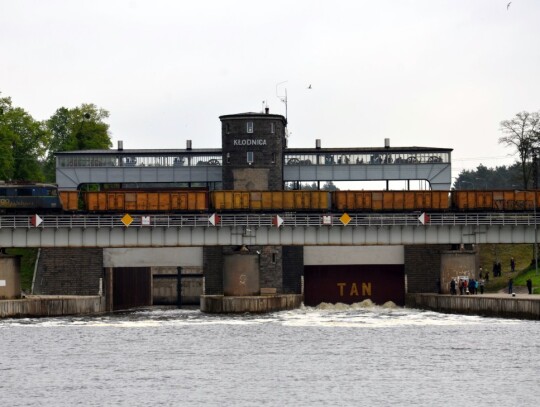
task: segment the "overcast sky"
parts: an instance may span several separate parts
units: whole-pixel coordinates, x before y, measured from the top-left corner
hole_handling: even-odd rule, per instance
[[[453,177],[465,168],[475,168],[481,163],[489,167],[513,163],[512,150],[498,144],[500,120],[512,118],[518,111],[540,111],[540,0],[514,0],[507,9],[508,0],[491,0],[263,1],[150,1],[0,0],[0,91],[38,120],[49,118],[61,106],[72,107],[91,102],[111,112],[109,122],[114,145],[122,139],[126,148],[185,148],[187,138],[193,140],[193,148],[213,148],[221,146],[219,115],[261,111],[265,100],[272,113],[285,114],[285,106],[278,96],[288,92],[289,147],[313,147],[319,137],[324,147],[383,147],[385,138],[390,138],[392,146],[453,147]]]

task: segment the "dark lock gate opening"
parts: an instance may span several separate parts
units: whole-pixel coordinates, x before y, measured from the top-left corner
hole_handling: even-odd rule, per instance
[[[112,276],[113,294],[112,296],[113,310],[123,310],[132,308],[152,305],[152,276],[150,267],[118,267],[113,269]]]
[[[368,299],[381,306],[388,301],[392,301],[398,305],[404,305],[405,299],[405,281],[403,265],[311,265],[304,267],[304,303],[308,306],[315,306],[323,302],[334,304],[338,303],[352,304]]]

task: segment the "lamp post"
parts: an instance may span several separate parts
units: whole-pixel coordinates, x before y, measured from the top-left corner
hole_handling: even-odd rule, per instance
[[[538,276],[538,249],[537,228],[537,221],[536,217],[537,213],[536,207],[537,205],[536,194],[536,190],[532,190],[533,196],[533,210],[534,232],[534,248],[535,270],[535,275]],[[524,192],[525,194],[530,191],[521,191],[517,190],[514,192]]]
[[[537,230],[536,209],[536,190],[533,190],[533,201],[534,209],[533,207],[534,221],[534,236],[535,252],[534,250],[535,256],[535,276],[538,276],[538,251]]]

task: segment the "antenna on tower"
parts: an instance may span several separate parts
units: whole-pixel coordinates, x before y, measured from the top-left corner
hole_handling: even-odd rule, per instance
[[[284,88],[284,95],[280,95],[278,92],[278,87],[283,84],[287,83],[289,81],[285,81],[278,83],[276,86],[276,95],[285,105],[285,117],[287,121],[287,90],[288,89]]]

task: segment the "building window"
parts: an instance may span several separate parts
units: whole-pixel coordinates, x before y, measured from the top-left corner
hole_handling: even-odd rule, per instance
[[[272,253],[272,263],[276,263],[276,253]]]
[[[247,133],[253,133],[253,131],[254,127],[253,122],[247,122]]]
[[[248,164],[252,164],[254,161],[254,153],[252,152],[247,152],[247,160]]]
[[[227,153],[226,156],[226,163],[229,164],[230,162],[230,153]]]
[[[272,163],[275,163],[276,161],[276,153],[274,153],[276,152],[272,153]]]
[[[225,125],[226,134],[229,134],[230,132],[230,125],[231,124],[227,123]]]
[[[271,126],[270,129],[271,134],[274,134],[275,132],[275,123],[273,122],[271,122],[270,125]]]

